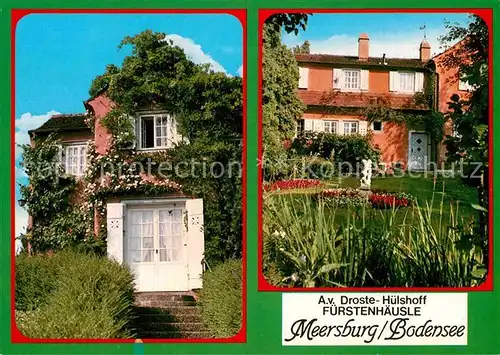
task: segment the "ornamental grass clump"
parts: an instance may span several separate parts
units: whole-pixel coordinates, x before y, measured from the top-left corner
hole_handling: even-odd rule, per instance
[[[439,208],[435,210],[433,200],[422,207],[416,204],[403,210],[395,204],[383,211],[364,207],[340,209],[310,196],[280,196],[267,197],[264,205],[263,254],[264,272],[268,281],[273,285],[289,287],[338,287],[369,286],[387,287],[394,286],[417,287],[466,287],[479,285],[486,277],[485,257],[479,244],[480,240],[474,220],[464,221],[459,215],[459,203],[450,206],[451,214],[445,214],[442,199]]]

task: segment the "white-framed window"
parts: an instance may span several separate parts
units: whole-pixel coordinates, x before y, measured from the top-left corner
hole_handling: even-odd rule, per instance
[[[324,128],[324,132],[329,133],[337,133],[338,121],[329,120],[325,120],[324,122],[323,120]]]
[[[413,72],[399,72],[399,91],[408,92],[415,92],[415,73]]]
[[[400,71],[391,71],[389,78],[389,88],[391,92],[401,92],[406,93],[423,92],[424,88],[424,72]]]
[[[86,167],[86,162],[87,144],[80,142],[78,143],[69,143],[62,146],[61,149],[60,162],[64,164],[65,173],[76,176],[81,176],[84,174]]]
[[[350,134],[354,134],[358,133],[359,125],[360,124],[356,121],[345,121],[344,124],[344,134],[346,135]]]
[[[348,90],[356,90],[360,89],[361,76],[360,71],[361,70],[352,69],[344,69],[343,72],[343,76],[344,80],[343,83],[342,88]]]
[[[139,116],[138,120],[139,140],[139,148],[143,150],[152,149],[170,148],[172,146],[176,128],[176,124],[172,116],[167,114],[147,114]]]
[[[383,129],[383,125],[382,121],[373,121],[372,124],[372,130],[376,132],[381,132]]]

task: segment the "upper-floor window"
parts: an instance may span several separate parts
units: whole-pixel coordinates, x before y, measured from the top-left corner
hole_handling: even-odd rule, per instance
[[[354,134],[358,133],[358,128],[359,126],[357,121],[348,121],[344,122],[344,134]]]
[[[399,72],[399,91],[411,92],[415,92],[415,73],[413,72]]]
[[[400,92],[407,93],[422,92],[424,84],[424,75],[422,72],[400,71],[391,71],[389,77],[389,88],[391,92]]]
[[[148,114],[146,115],[139,116],[139,145],[140,149],[147,149],[168,148],[172,146],[176,137],[176,123],[172,116],[167,114]]]
[[[343,88],[346,89],[360,89],[360,71],[358,70],[345,70],[343,71],[344,77]]]
[[[87,144],[84,142],[76,142],[74,143],[69,143],[65,144],[61,147],[60,152],[58,158],[58,162],[63,166],[66,173],[72,175],[77,176],[81,176],[84,174],[86,167],[86,162]]]
[[[362,69],[349,69],[347,68],[343,69],[335,68],[333,71],[333,88],[338,89],[342,91],[363,91],[368,90],[369,71]]]
[[[324,122],[323,120],[324,126],[324,132],[331,133],[337,133],[337,128],[338,122],[336,121],[325,120]]]

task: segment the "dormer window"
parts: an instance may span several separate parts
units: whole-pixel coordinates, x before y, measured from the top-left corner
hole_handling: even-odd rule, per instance
[[[340,91],[352,92],[361,91],[368,91],[369,70],[360,69],[352,68],[354,69],[346,68],[344,69],[336,68],[333,71],[333,89],[340,89]]]
[[[139,145],[140,149],[159,149],[172,147],[176,137],[176,124],[174,119],[171,115],[165,114],[148,114],[139,116]]]

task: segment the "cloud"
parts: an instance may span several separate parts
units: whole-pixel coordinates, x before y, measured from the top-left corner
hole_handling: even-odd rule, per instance
[[[370,35],[370,56],[380,57],[385,53],[388,58],[419,58],[419,47],[422,40],[422,32],[418,30],[410,32],[378,33]],[[341,34],[339,35],[334,35],[325,39],[309,40],[311,53],[315,53],[339,55],[345,55],[358,56],[358,36]],[[436,28],[427,31],[427,40],[430,44],[432,54],[437,54],[441,52],[440,44],[437,38],[446,32],[444,28],[440,29]],[[304,40],[300,40],[296,37],[292,36],[286,36],[283,41],[290,47],[303,43]]]
[[[59,114],[56,110],[51,110],[45,114],[39,115],[33,115],[30,113],[25,113],[15,120],[15,126],[16,130],[15,135],[15,144],[29,144],[30,142],[28,131],[37,128],[47,121],[52,115]],[[22,149],[16,146],[15,156],[17,161],[21,157]]]
[[[225,68],[221,64],[216,61],[208,54],[203,51],[201,45],[195,43],[192,39],[183,37],[176,34],[166,35],[166,39],[172,40],[174,44],[182,48],[188,57],[194,62],[198,64],[209,64],[212,70],[223,73],[228,74]]]
[[[243,65],[241,65],[237,70],[237,75],[243,78]]]

